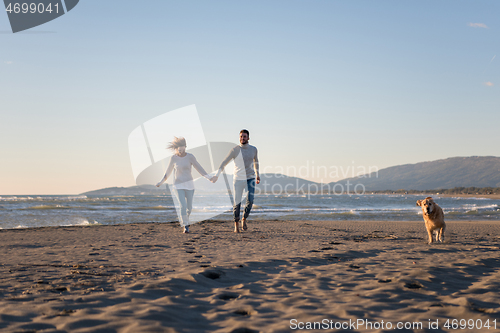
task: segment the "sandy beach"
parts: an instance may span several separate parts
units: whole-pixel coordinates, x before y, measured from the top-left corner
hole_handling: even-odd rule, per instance
[[[55,227],[9,230],[0,230],[0,332],[272,332],[311,331],[360,332],[494,332],[500,330],[500,231],[498,222],[447,222],[446,243],[427,245],[424,222],[260,221],[250,223],[249,231],[239,234],[232,233],[232,222],[210,221],[193,225],[191,234],[182,234],[178,223],[157,223],[78,227]],[[456,329],[444,327],[447,321],[458,325]]]

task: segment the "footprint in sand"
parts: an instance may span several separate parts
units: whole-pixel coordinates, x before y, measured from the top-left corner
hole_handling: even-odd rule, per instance
[[[206,270],[206,271],[199,273],[202,275],[208,278],[213,280],[218,279],[225,274],[224,273],[224,272],[220,270]]]
[[[237,309],[239,310],[234,311],[234,315],[235,314],[243,316],[249,316],[251,315],[251,311],[246,310],[242,309]]]
[[[411,289],[418,289],[423,288],[423,286],[420,282],[416,281],[411,281],[413,282],[407,282],[405,285],[406,288]]]
[[[240,295],[235,293],[225,293],[218,295],[217,298],[223,300],[231,300],[239,298]]]

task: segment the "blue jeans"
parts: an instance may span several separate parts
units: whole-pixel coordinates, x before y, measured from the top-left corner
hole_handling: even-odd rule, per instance
[[[180,204],[181,214],[180,222],[182,226],[187,226],[190,224],[189,219],[189,215],[191,214],[193,201],[194,191],[195,190],[193,190],[176,189],[177,198],[178,198]]]
[[[255,189],[256,184],[255,179],[249,179],[245,180],[235,180],[233,186],[234,184],[234,197],[233,216],[235,222],[239,222],[240,218],[241,203],[244,189],[248,190],[247,191],[246,204],[244,209],[244,213],[243,217],[246,219],[249,215],[253,205]]]

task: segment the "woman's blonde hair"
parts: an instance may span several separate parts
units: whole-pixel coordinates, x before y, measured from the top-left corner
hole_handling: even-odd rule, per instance
[[[168,144],[167,149],[174,150],[175,150],[179,147],[186,146],[186,142],[185,138],[181,137],[174,137],[174,140]]]

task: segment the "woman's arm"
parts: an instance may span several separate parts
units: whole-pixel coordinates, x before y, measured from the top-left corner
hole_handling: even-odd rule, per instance
[[[194,155],[192,155],[192,158],[191,163],[196,170],[204,177],[209,180],[211,180],[212,179],[204,169],[199,163]]]
[[[168,166],[164,176],[161,181],[156,184],[157,187],[159,187],[165,182],[172,172],[174,168],[174,160],[173,162],[174,156],[172,156],[170,160],[170,162]]]

